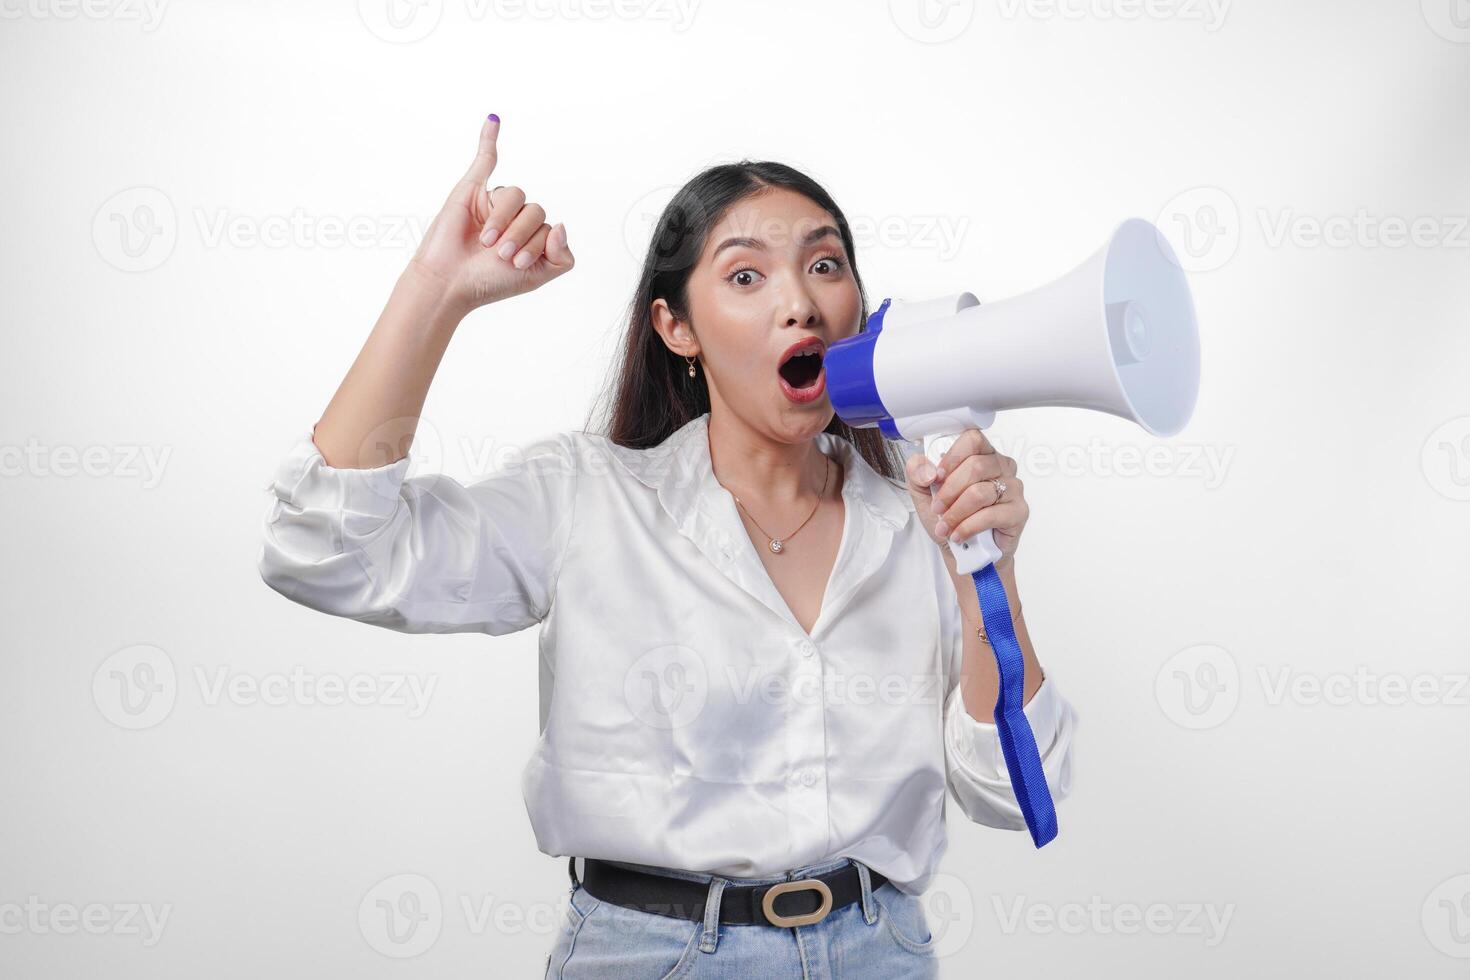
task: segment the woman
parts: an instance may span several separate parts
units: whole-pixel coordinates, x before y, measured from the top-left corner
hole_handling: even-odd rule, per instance
[[[957,573],[946,543],[993,527],[1026,665],[1026,709],[1054,798],[1067,795],[1075,712],[1042,673],[1019,610],[1012,558],[1028,513],[1015,463],[970,429],[935,467],[917,452],[900,465],[875,429],[852,430],[835,417],[825,391],[822,351],[863,328],[868,310],[845,216],[816,183],[782,164],[748,162],[707,169],[677,193],[655,227],[633,309],[605,432],[559,432],[529,448],[522,459],[469,486],[439,475],[407,476],[407,449],[432,378],[455,328],[470,310],[538,287],[574,268],[566,233],[518,188],[492,184],[500,120],[486,119],[475,160],[426,234],[358,358],[311,434],[304,434],[276,474],[259,569],[269,586],[310,608],[406,632],[480,631],[497,636],[541,623],[541,734],[521,784],[540,850],[569,858],[569,904],[546,971],[555,977],[935,976],[937,942],[919,900],[944,853],[946,792],[975,823],[1023,829],[992,723],[997,677],[971,578]]]

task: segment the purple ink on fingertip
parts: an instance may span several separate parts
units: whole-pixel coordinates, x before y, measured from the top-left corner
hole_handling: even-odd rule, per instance
[[[488,120],[499,122],[500,120],[499,116],[494,113],[490,113],[487,117]]]

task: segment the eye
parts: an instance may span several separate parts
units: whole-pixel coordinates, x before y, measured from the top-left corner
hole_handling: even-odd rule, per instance
[[[830,274],[835,275],[841,272],[846,263],[840,255],[835,254],[823,255],[818,259],[816,265],[826,261],[832,265],[832,269]]]
[[[737,285],[744,286],[754,285],[752,281],[748,278],[736,280],[741,276],[762,276],[759,272],[750,267],[742,267],[723,277],[724,281]],[[837,253],[820,256],[813,265],[814,269],[823,262],[827,263],[831,266],[826,275],[834,276],[840,273],[846,264],[843,258]]]
[[[743,281],[735,283],[736,278],[745,275],[761,275],[753,269],[748,267],[743,267],[722,278],[727,282],[734,283],[741,286],[752,285],[747,281]]]

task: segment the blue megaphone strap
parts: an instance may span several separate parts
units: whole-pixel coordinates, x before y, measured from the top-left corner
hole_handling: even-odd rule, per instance
[[[1056,837],[1058,829],[1054,803],[1047,784],[1034,734],[1024,713],[1024,658],[1014,631],[1008,597],[999,574],[992,563],[972,574],[987,635],[997,662],[999,678],[998,693],[994,717],[1001,747],[1012,786],[1035,847],[1040,848]]]

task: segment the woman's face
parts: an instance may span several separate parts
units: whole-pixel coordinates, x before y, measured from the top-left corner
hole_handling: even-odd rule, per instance
[[[751,427],[785,443],[805,440],[824,430],[834,414],[827,393],[823,356],[829,344],[859,331],[861,300],[844,245],[832,216],[805,196],[783,188],[773,188],[737,202],[713,228],[688,282],[690,321],[675,321],[662,300],[655,301],[654,324],[670,348],[683,355],[698,355],[710,390],[712,411],[730,410]],[[814,351],[812,355],[792,356],[798,350]]]

